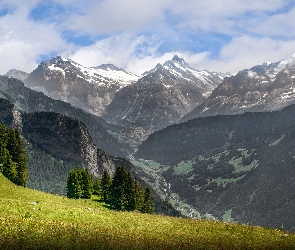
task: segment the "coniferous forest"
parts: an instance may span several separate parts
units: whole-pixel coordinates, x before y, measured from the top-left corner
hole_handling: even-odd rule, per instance
[[[128,173],[123,167],[120,166],[116,168],[113,179],[106,170],[104,172],[101,179],[95,178],[92,176],[87,169],[80,169],[77,167],[73,168],[68,175],[66,188],[67,190],[67,198],[80,199],[78,198],[90,199],[92,194],[98,195],[101,197],[102,201],[110,205],[113,209],[123,211],[139,211],[145,213],[154,213],[155,209],[151,190],[147,186],[144,190],[138,181],[135,180],[129,171]]]

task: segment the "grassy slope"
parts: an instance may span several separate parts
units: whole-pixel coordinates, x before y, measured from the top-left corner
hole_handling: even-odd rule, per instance
[[[246,249],[295,249],[295,235],[273,229],[264,229],[259,227],[247,226],[210,221],[195,220],[127,212],[117,212],[109,210],[97,202],[81,200],[70,200],[65,198],[15,186],[0,174],[0,249]]]

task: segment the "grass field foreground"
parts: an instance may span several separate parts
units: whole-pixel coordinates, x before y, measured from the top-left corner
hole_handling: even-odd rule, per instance
[[[0,249],[183,249],[295,249],[295,235],[276,229],[267,229],[259,227],[226,223],[211,221],[176,218],[158,215],[151,215],[134,212],[118,212],[110,210],[99,202],[87,200],[71,200],[66,198],[16,186],[0,175]]]

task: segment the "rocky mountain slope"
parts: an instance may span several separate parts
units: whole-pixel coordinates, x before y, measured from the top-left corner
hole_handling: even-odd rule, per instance
[[[72,117],[83,122],[88,129],[96,145],[110,155],[119,156],[124,156],[128,155],[131,149],[128,145],[118,141],[118,139],[111,135],[106,129],[111,130],[116,130],[117,128],[113,125],[107,124],[103,119],[87,113],[81,109],[75,108],[69,104],[62,101],[55,100],[40,93],[25,87],[23,83],[17,79],[4,76],[0,76],[0,93],[17,106],[18,109],[26,112],[49,111],[60,113],[64,115]]]
[[[233,220],[238,222],[279,228],[283,224],[285,229],[295,230],[294,224],[295,198],[293,194],[295,179],[294,165],[295,161],[294,141],[295,133],[295,105],[291,105],[281,111],[258,113],[246,113],[241,115],[217,116],[193,119],[185,123],[170,126],[149,136],[147,140],[143,142],[134,157],[138,161],[149,166],[145,168],[146,180],[152,183],[156,174],[161,175],[165,181],[160,189],[175,206],[185,202],[193,207],[192,216],[199,216],[208,218],[212,217],[225,220]]]
[[[114,94],[120,89],[130,84],[138,79],[138,76],[127,72],[111,64],[105,64],[98,67],[85,67],[69,59],[57,56],[50,60],[41,63],[25,80],[25,84],[34,90],[41,91],[48,96],[54,99],[65,101],[90,113],[96,115],[100,115],[108,104],[112,101]]]
[[[163,65],[159,64],[153,69],[145,73],[137,82],[127,86],[116,93],[114,99],[107,107],[102,117],[109,122],[122,125],[126,127],[139,129],[148,133],[158,130],[176,122],[199,104],[202,103],[211,92],[223,79],[224,75],[219,73],[204,71],[198,71],[192,68],[181,58],[174,56],[171,60],[167,61]]]
[[[187,120],[202,116],[209,116],[223,114],[234,114],[243,113],[249,111],[253,112],[264,111],[278,110],[295,102],[295,54],[289,58],[276,63],[267,62],[266,64],[256,66],[250,69],[240,71],[235,75],[230,77],[226,77],[223,82],[219,85],[205,101],[185,116],[183,117],[182,121],[187,121]]]

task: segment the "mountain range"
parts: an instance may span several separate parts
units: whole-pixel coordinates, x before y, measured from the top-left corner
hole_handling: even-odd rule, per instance
[[[275,227],[280,227],[283,223],[286,229],[295,230],[295,223],[293,213],[295,207],[292,192],[295,177],[293,172],[294,158],[293,149],[295,108],[291,105],[295,102],[295,55],[275,63],[269,62],[243,70],[235,74],[226,74],[193,69],[183,59],[176,56],[163,64],[159,64],[139,77],[112,65],[107,64],[92,68],[83,66],[69,59],[58,57],[42,63],[29,75],[13,70],[0,79],[0,97],[6,98],[15,105],[13,118],[18,125],[19,112],[40,112],[32,115],[21,115],[31,120],[42,111],[54,111],[81,121],[87,128],[96,146],[108,154],[128,158],[135,167],[135,171],[142,180],[152,186],[159,195],[187,216],[209,218]],[[35,123],[31,132],[38,130],[39,125]],[[9,113],[1,115],[6,119],[11,119]],[[25,84],[20,81],[10,77],[19,77]],[[35,141],[32,147],[37,146]]]

